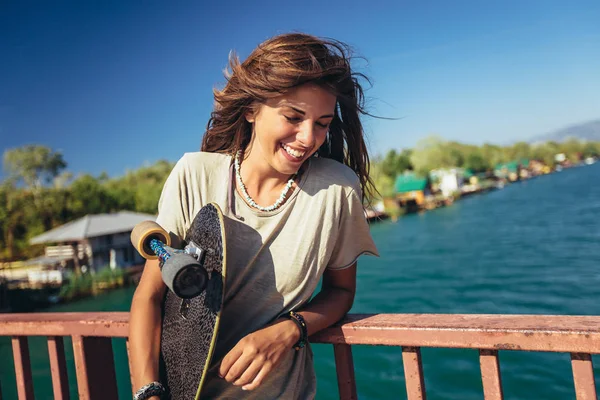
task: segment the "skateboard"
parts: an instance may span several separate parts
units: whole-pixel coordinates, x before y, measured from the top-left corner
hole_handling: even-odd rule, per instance
[[[216,346],[217,336],[224,296],[226,273],[226,250],[224,219],[218,204],[210,203],[200,209],[187,232],[182,249],[172,249],[168,233],[154,221],[144,221],[137,225],[131,233],[131,241],[138,252],[146,259],[158,259],[163,280],[169,289],[163,301],[160,364],[160,377],[172,400],[199,399],[204,381]]]

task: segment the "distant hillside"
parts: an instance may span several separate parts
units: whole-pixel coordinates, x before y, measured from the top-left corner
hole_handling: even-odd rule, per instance
[[[551,133],[534,137],[530,142],[539,142],[552,141],[561,142],[569,138],[575,138],[588,141],[600,141],[600,119],[570,126],[564,128]]]

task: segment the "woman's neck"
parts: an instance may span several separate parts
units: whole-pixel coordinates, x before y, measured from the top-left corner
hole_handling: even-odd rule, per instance
[[[240,165],[240,176],[245,189],[250,197],[257,203],[262,206],[268,206],[274,203],[280,197],[282,192],[290,180],[294,178],[294,175],[281,174],[280,172],[275,170],[266,162],[261,154],[252,153],[245,155],[242,153],[239,159]],[[287,190],[287,198],[293,191]],[[242,194],[239,185],[237,187],[238,193]],[[291,188],[295,188],[295,182]]]

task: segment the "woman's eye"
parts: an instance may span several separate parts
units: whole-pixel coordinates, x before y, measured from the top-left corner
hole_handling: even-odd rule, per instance
[[[322,128],[327,128],[328,126],[328,124],[318,123],[317,124],[318,126]]]
[[[284,114],[284,116],[288,121],[292,123],[296,123],[300,122],[301,119],[298,117],[293,117],[285,116]]]

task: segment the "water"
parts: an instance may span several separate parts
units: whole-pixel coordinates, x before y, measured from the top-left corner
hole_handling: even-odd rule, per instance
[[[358,291],[352,313],[486,313],[584,315],[600,315],[600,176],[600,162],[591,166],[565,170],[559,173],[511,185],[502,190],[465,199],[449,207],[418,215],[405,216],[396,223],[386,222],[372,226],[372,232],[382,258],[364,257],[359,261]],[[505,399],[575,399],[569,354],[499,351]],[[483,399],[477,350],[423,349],[422,354],[428,399]],[[401,350],[387,347],[352,346],[359,399],[406,399]],[[332,345],[314,345],[316,370],[318,375],[318,400],[338,399]],[[133,289],[129,288],[77,303],[56,307],[50,311],[128,311]],[[36,399],[52,399],[45,341],[33,338],[31,342]],[[16,399],[10,342],[3,338],[0,345],[0,378],[5,399]],[[130,397],[124,343],[114,340],[120,398]],[[66,342],[72,398],[76,398],[75,377],[70,344]],[[594,357],[596,379],[600,383],[600,358]]]

